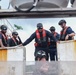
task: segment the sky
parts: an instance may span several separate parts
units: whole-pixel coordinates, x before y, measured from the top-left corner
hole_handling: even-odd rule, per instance
[[[76,34],[76,17],[69,17],[65,18],[41,18],[27,19],[26,18],[24,19],[16,18],[18,19],[13,18],[15,19],[11,19],[7,18],[7,19],[14,28],[14,24],[16,24],[20,26],[22,26],[23,30],[19,30],[16,32],[18,32],[20,37],[21,37],[22,42],[23,42],[28,38],[29,38],[31,34],[35,31],[36,31],[36,27],[37,23],[42,23],[44,28],[45,29],[49,31],[49,29],[51,26],[55,26],[57,32],[60,33],[61,29],[61,28],[58,24],[58,23],[61,19],[65,19],[67,23],[67,26],[70,26],[75,32]],[[34,61],[34,49],[35,51],[34,46],[34,39],[31,43],[24,47],[26,47],[26,60],[29,61]],[[0,4],[2,8],[3,9],[7,9],[9,4],[9,0],[2,0],[0,3]],[[6,21],[6,19],[1,19],[0,22],[0,24],[8,24]],[[67,6],[70,7],[70,4]],[[9,25],[8,27],[10,28]],[[76,37],[75,38],[76,40]]]

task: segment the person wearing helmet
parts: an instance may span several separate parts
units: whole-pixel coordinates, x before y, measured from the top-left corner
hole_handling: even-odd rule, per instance
[[[12,32],[12,39],[11,37],[8,41],[9,47],[16,46],[22,43],[21,39],[19,38],[21,37],[19,37],[17,32]]]
[[[71,27],[67,26],[66,25],[66,21],[64,20],[60,20],[58,24],[60,25],[62,29],[60,35],[60,40],[62,41],[69,40],[73,40],[75,35],[75,34]]]
[[[4,47],[2,48],[7,47],[7,38],[6,34],[7,30],[7,26],[3,25],[1,25],[0,29],[1,27],[0,36],[0,47]]]
[[[33,75],[60,75],[57,73],[61,70],[58,69],[58,64],[55,62],[56,63],[52,62],[47,62],[46,58],[46,54],[45,51],[40,50],[36,53],[36,57],[35,60],[36,58],[35,65],[33,71]]]
[[[49,64],[46,59],[46,55],[45,51],[41,50],[39,50],[36,54],[35,60],[37,60],[35,62],[34,69],[32,69],[33,73],[32,75],[49,75],[51,74],[48,74],[48,70],[50,73],[49,68]]]
[[[49,47],[50,60],[53,61],[57,60],[56,61],[59,59],[58,58],[57,53],[56,42],[55,42],[52,40],[50,40],[50,44],[51,43]],[[55,30],[56,30],[54,26],[51,26],[49,30],[50,30],[50,31],[57,40],[59,40],[60,36]]]
[[[35,60],[38,61],[46,61],[46,55],[45,51],[41,50],[39,50],[36,54]]]
[[[57,41],[52,34],[48,31],[44,29],[42,23],[38,23],[37,25],[37,29],[25,42],[21,45],[25,46],[30,43],[34,38],[35,40],[35,45],[34,43],[35,47],[35,50],[34,55],[36,56],[37,51],[41,50],[45,51],[47,58],[46,58],[48,61],[48,49],[49,51],[48,44],[48,38],[53,39],[55,41]]]

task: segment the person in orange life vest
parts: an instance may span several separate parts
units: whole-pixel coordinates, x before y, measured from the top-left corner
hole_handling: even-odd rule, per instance
[[[36,55],[36,52],[40,50],[41,50],[45,51],[47,56],[47,61],[48,59],[48,49],[49,51],[48,44],[48,38],[53,39],[55,41],[57,41],[52,34],[48,31],[44,29],[43,30],[43,26],[42,23],[38,23],[37,26],[37,30],[25,41],[22,45],[24,46],[28,44],[34,39],[35,39],[35,45],[34,43],[35,47],[35,51],[34,55]]]
[[[62,41],[69,40],[73,40],[75,35],[75,34],[71,27],[66,26],[66,21],[64,20],[60,20],[58,24],[62,27],[62,29],[60,35],[60,40]]]
[[[7,26],[3,25],[1,25],[0,29],[1,27],[0,36],[0,47],[5,48],[3,47],[7,47],[7,38],[6,34],[7,30]]]
[[[51,43],[49,47],[50,60],[53,61],[55,61],[55,58],[57,62],[58,58],[57,53],[56,42],[54,42],[54,41],[50,39],[50,43]],[[49,29],[56,39],[59,40],[60,36],[57,32],[54,31],[56,30],[54,26],[51,26],[50,29]]]
[[[11,37],[8,41],[9,47],[16,46],[22,43],[21,39],[19,38],[21,37],[19,37],[17,32],[12,32],[12,39]]]

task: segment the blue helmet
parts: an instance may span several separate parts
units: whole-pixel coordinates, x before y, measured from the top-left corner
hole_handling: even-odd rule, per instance
[[[41,50],[36,53],[36,57],[35,60],[39,59],[37,58],[43,59],[41,58],[46,58],[46,53],[42,50]]]
[[[1,30],[7,30],[7,26],[3,25],[1,25]]]
[[[55,31],[55,27],[53,26],[51,26],[49,30],[51,31]]]
[[[38,29],[44,28],[43,27],[42,23],[38,23],[37,26]]]
[[[64,20],[60,20],[58,24],[61,25],[64,23],[66,24],[66,21]]]
[[[16,32],[12,32],[12,35],[18,35],[18,33]]]

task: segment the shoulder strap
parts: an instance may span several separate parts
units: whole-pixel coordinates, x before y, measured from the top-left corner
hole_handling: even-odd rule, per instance
[[[36,33],[37,39],[40,39],[40,35],[38,30],[36,30]]]
[[[43,37],[46,37],[46,32],[43,28]]]
[[[17,45],[17,44],[16,40],[12,37],[13,42],[14,40],[15,45]]]
[[[56,37],[57,33],[56,31],[54,34],[54,37]]]
[[[3,37],[6,44],[7,44],[7,38],[0,30],[0,35],[1,33]]]
[[[2,34],[3,37],[6,41],[6,37],[1,31],[0,34]]]
[[[62,33],[60,34],[65,35],[66,32],[68,28],[67,26],[63,31],[60,32]]]
[[[38,39],[40,39],[40,35],[38,30],[36,30],[36,35]],[[46,31],[43,29],[42,33],[43,37],[46,37]]]

